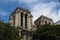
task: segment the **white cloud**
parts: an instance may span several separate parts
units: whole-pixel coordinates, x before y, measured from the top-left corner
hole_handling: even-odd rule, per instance
[[[14,2],[19,0],[6,0],[6,2]]]
[[[20,2],[22,2],[28,4],[36,3],[38,0],[20,0]]]
[[[0,15],[5,16],[7,15],[7,13],[2,11],[1,10]]]
[[[19,2],[20,4],[23,3],[29,7],[30,9],[32,7],[40,1],[38,0],[20,0]]]
[[[34,4],[35,3],[39,1],[37,0],[6,0],[6,2],[18,2],[19,4],[24,3],[28,5]]]
[[[34,4],[35,3],[44,2],[42,3],[46,2],[44,3],[48,2],[52,2],[51,1],[57,2],[59,0],[21,0],[18,2],[21,2],[22,4],[22,2],[27,4],[31,4],[32,6],[32,2]]]
[[[50,2],[48,3],[39,3],[33,6],[31,10],[32,15],[33,13],[33,18],[34,20],[33,21],[37,19],[39,16],[44,15],[48,17],[53,19],[54,21],[55,22],[60,19],[58,15],[58,13],[56,16],[57,11],[56,10],[52,10],[58,5],[54,2]],[[60,12],[59,11],[59,13],[60,13]],[[57,20],[57,18],[58,18],[58,19]]]
[[[40,15],[44,15],[53,19],[55,23],[57,21],[60,19],[60,10],[58,11],[58,15],[56,10],[53,10],[57,6],[56,2],[54,2],[54,0],[53,1],[52,0],[50,2],[45,3],[47,0],[7,0],[7,2],[10,2],[10,1],[16,2],[17,1],[20,4],[20,3],[25,3],[29,7],[31,6],[31,9],[30,10],[31,10],[31,12],[33,14],[33,20],[36,20]],[[49,0],[48,1],[49,1]],[[56,0],[55,0],[56,1]],[[58,19],[57,19],[58,18]]]
[[[58,10],[58,15],[60,15],[60,10]]]

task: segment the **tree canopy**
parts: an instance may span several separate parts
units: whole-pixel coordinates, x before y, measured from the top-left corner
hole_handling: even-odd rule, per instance
[[[19,40],[19,30],[13,26],[10,26],[9,23],[5,23],[2,21],[0,21],[0,40]]]
[[[40,26],[37,30],[32,33],[32,40],[60,40],[60,25],[54,25],[56,26],[48,25],[44,25]]]

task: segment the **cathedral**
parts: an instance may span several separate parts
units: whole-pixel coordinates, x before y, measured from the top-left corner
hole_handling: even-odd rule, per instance
[[[21,7],[17,7],[11,14],[9,18],[9,22],[11,26],[14,26],[19,29],[20,40],[31,40],[32,36],[31,38],[31,33],[36,30],[36,29],[42,25],[48,24],[53,25],[53,20],[52,19],[42,15],[43,16],[41,16],[34,21],[34,26],[32,23],[32,19],[33,17],[30,11]]]
[[[11,15],[10,14],[9,22],[11,26],[16,26],[14,27],[19,28],[19,33],[20,31],[19,36],[20,34],[20,40],[30,40],[31,39],[30,34],[32,30],[32,19],[33,17],[29,10],[25,9],[21,7],[17,7]]]

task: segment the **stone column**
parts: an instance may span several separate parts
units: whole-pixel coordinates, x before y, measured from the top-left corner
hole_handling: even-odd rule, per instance
[[[10,25],[13,26],[13,17],[12,15],[9,21]]]
[[[33,30],[33,26],[32,15],[30,20],[31,24],[31,30]]]
[[[23,14],[23,29],[25,29],[25,14]]]
[[[18,19],[18,13],[16,13],[15,16],[15,26],[17,27],[19,23],[17,22],[19,22]]]
[[[28,30],[31,30],[31,18],[29,13],[28,15],[27,22]]]
[[[29,33],[28,38],[28,40],[31,40],[31,37]]]
[[[29,17],[27,15],[27,28],[29,31]]]
[[[18,13],[18,20],[19,18],[18,23],[19,28],[21,25],[21,13]]]
[[[24,37],[23,39],[26,40],[26,35],[24,34],[23,38]]]

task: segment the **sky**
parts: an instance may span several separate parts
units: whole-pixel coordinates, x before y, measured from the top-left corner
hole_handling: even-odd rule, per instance
[[[9,21],[9,17],[12,12],[18,7],[22,7],[26,9],[30,10],[30,11],[33,16],[33,21],[34,21],[39,17],[42,15],[46,16],[52,19],[53,19],[54,22],[56,22],[60,20],[60,5],[59,0],[0,0],[0,19],[4,20],[4,22],[8,22]]]

